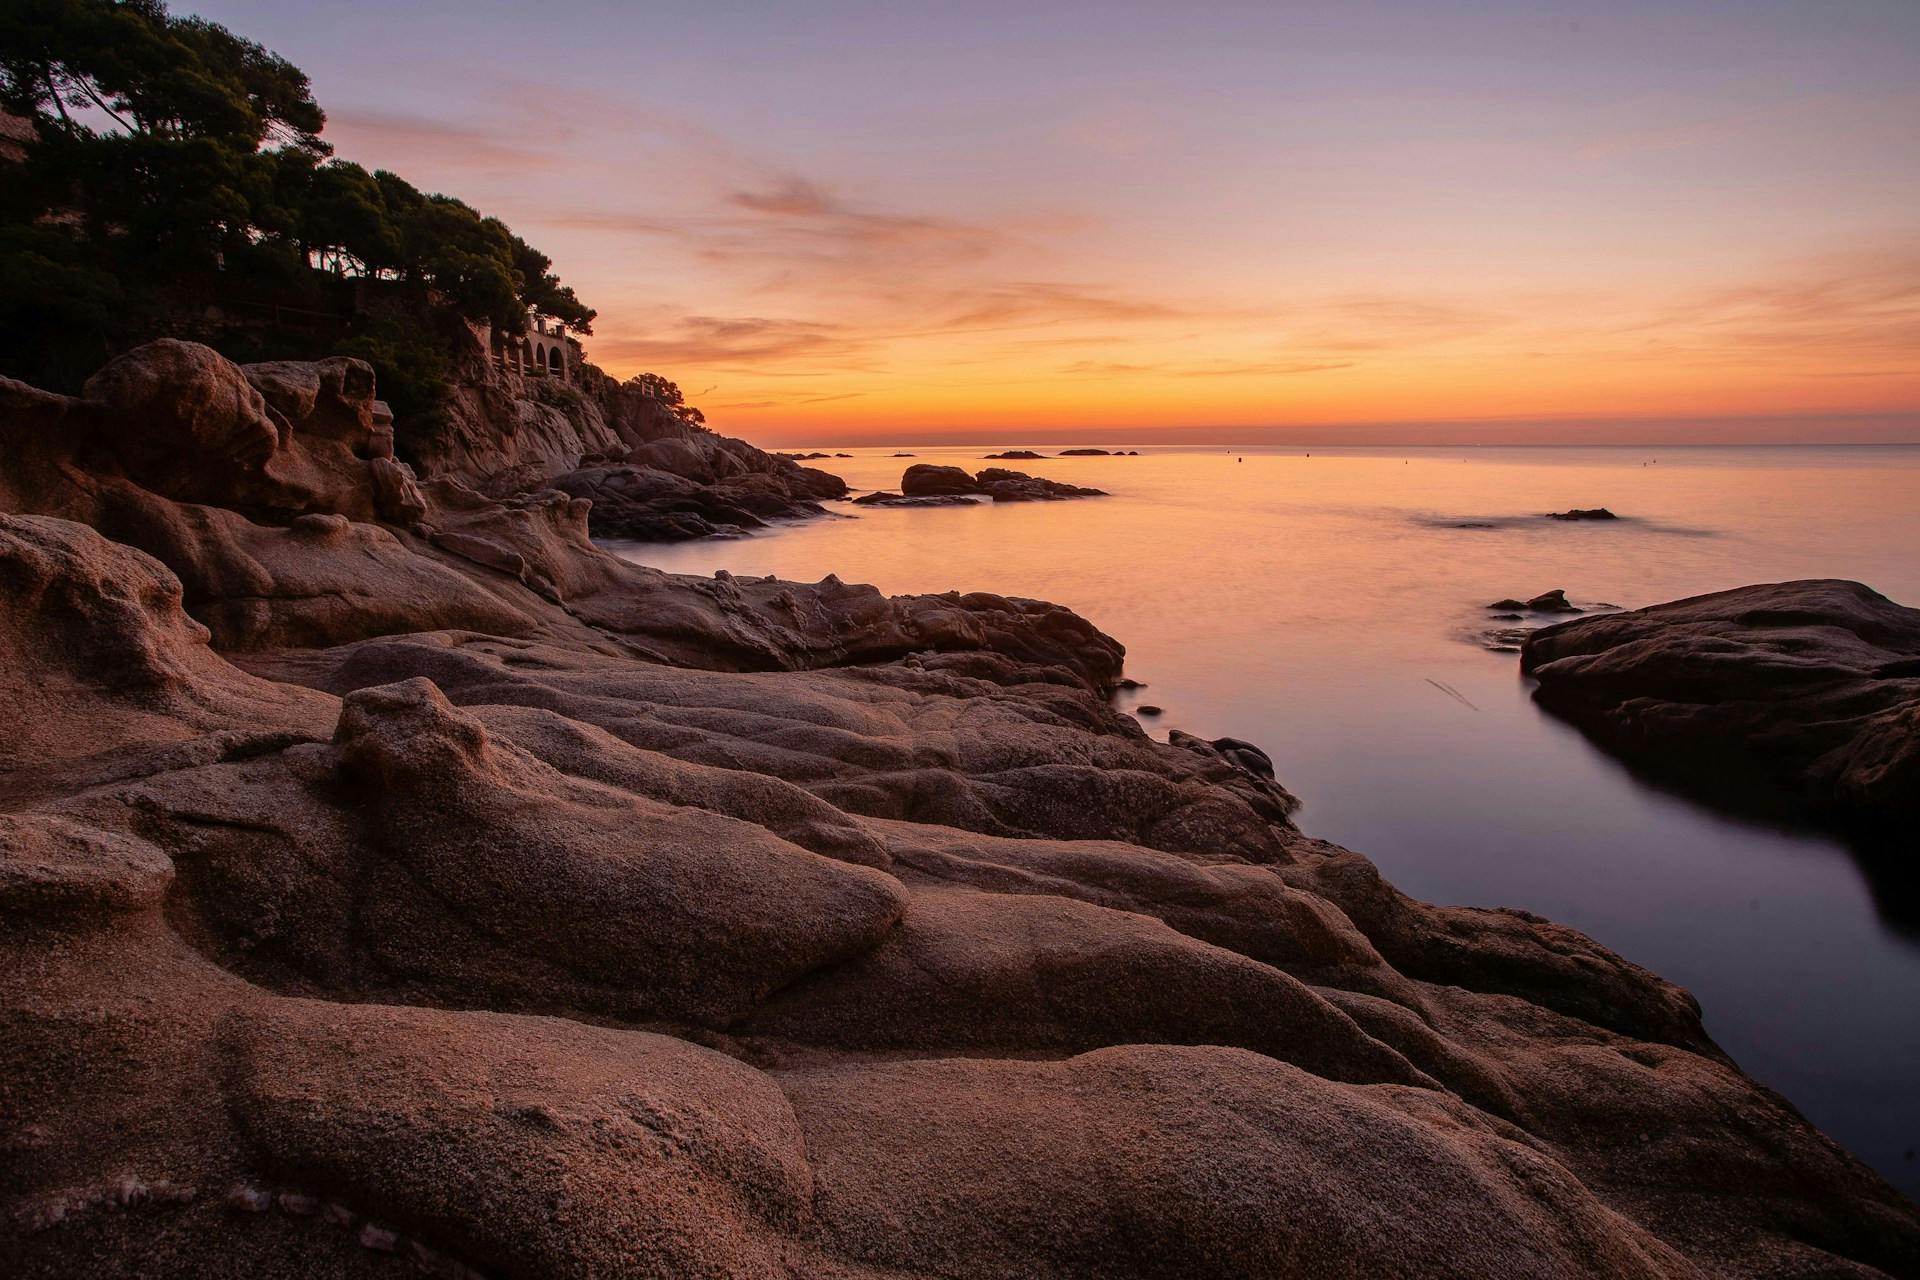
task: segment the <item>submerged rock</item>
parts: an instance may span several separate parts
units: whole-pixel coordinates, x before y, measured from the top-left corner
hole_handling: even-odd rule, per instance
[[[1571,509],[1567,511],[1546,513],[1547,518],[1563,521],[1600,521],[1615,520],[1620,517],[1603,507],[1588,509]]]

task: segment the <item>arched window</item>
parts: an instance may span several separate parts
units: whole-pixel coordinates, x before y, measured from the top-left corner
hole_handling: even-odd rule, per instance
[[[548,350],[548,359],[549,367],[554,374],[560,374],[563,370],[563,362],[561,353],[557,345]]]

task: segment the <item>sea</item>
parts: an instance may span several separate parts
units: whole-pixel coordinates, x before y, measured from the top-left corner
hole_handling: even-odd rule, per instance
[[[780,526],[742,539],[611,546],[629,559],[678,573],[730,572],[813,582],[830,573],[892,593],[982,590],[1064,603],[1128,646],[1126,673],[1147,687],[1116,696],[1124,709],[1156,705],[1147,730],[1245,738],[1268,751],[1282,783],[1301,798],[1300,827],[1369,856],[1403,892],[1436,903],[1519,907],[1570,924],[1697,995],[1710,1034],[1747,1071],[1916,1199],[1920,1186],[1920,904],[1871,873],[1874,863],[1834,835],[1741,819],[1646,783],[1538,707],[1489,603],[1562,588],[1576,604],[1630,608],[1751,583],[1815,577],[1855,578],[1899,602],[1920,607],[1920,446],[1279,448],[1127,445],[1140,456],[1057,457],[1060,446],[1030,445],[1044,461],[984,462],[1000,446],[862,446],[810,464],[842,475],[855,490],[896,489],[906,465],[1005,466],[1110,492],[1097,500],[911,509],[830,506],[847,517]],[[1619,514],[1617,521],[1555,522],[1542,513],[1600,506]]]

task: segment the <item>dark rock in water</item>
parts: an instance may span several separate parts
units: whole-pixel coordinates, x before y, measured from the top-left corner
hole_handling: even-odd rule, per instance
[[[1452,523],[1448,527],[1459,529],[1484,530],[1498,528],[1496,524],[1484,521],[1464,521]]]
[[[1535,632],[1525,644],[1521,667],[1540,682],[1534,697],[1625,758],[1663,776],[1719,794],[1775,794],[1824,810],[1870,814],[1920,814],[1920,611],[1895,604],[1859,583],[1841,580],[1807,580],[1752,586],[1559,625]]]
[[[959,467],[916,463],[903,474],[900,492],[909,497],[983,494],[998,502],[1039,501],[1104,495],[1103,491],[1061,483],[1002,468],[987,468],[972,476]]]
[[[1511,614],[1526,611],[1541,613],[1584,613],[1584,609],[1568,602],[1564,589],[1553,589],[1524,601],[1514,598],[1508,598],[1493,602],[1486,607],[1491,610],[1496,610]]]
[[[959,467],[931,464],[915,464],[904,471],[901,482],[901,494],[911,497],[975,494],[981,492],[980,486],[973,476]]]
[[[1037,460],[1045,458],[1047,455],[1029,450],[1011,450],[1003,452],[985,455],[986,459],[1013,460]]]
[[[1078,456],[1112,456],[1109,451],[1098,448],[1082,448],[1063,449],[1059,455],[1063,457]]]
[[[1132,690],[1147,687],[1146,683],[1130,678],[1121,678],[1113,683],[1112,688],[1118,690]]]
[[[854,455],[842,452],[832,455],[836,458],[852,458]]]
[[[1503,621],[1519,621],[1523,619],[1523,614],[1516,612],[1504,612],[1493,615],[1494,620]]]
[[[940,494],[906,495],[885,491],[879,491],[851,499],[856,505],[898,507],[968,506],[976,504],[973,497],[961,494]]]
[[[1571,509],[1564,512],[1546,513],[1547,518],[1564,521],[1598,521],[1615,520],[1619,518],[1607,508],[1594,508],[1592,509]]]
[[[980,490],[997,502],[1042,501],[1107,495],[1101,490],[1054,481],[1003,468],[988,468],[978,472],[976,479]]]
[[[918,456],[913,453],[900,452],[888,456],[895,458],[912,458]]]
[[[796,497],[787,478],[767,473],[746,473],[710,485],[654,468],[622,464],[584,467],[551,480],[552,487],[572,497],[591,500],[588,524],[593,536],[637,540],[677,540],[725,534],[762,527],[770,520],[825,515],[824,508],[811,499]]]
[[[1142,716],[1155,717],[1162,715],[1164,710],[1157,705],[1147,704],[1141,704],[1134,709],[1134,714]]]
[[[771,456],[797,462],[824,459],[834,456],[823,452],[795,453],[787,453],[775,452]],[[848,456],[843,454],[838,456]]]

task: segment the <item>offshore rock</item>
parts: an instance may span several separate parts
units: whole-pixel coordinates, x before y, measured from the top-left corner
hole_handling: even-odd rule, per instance
[[[1638,766],[1716,794],[1746,791],[1827,810],[1882,815],[1920,812],[1920,611],[1900,606],[1859,583],[1841,580],[1806,580],[1751,586],[1559,625],[1536,632],[1524,644],[1522,667],[1540,682],[1535,698]]]

